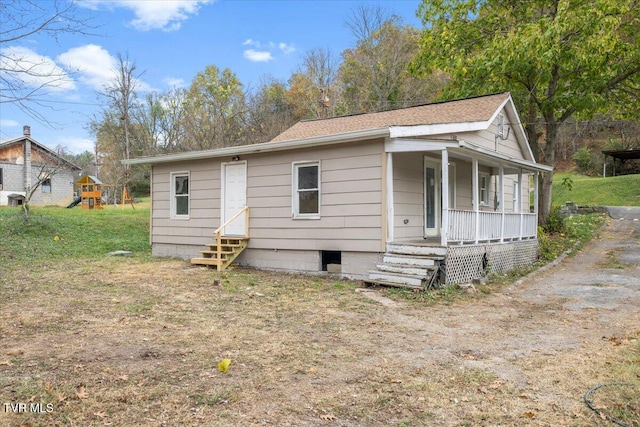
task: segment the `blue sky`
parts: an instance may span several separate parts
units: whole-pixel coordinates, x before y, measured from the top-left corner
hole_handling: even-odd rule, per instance
[[[46,94],[54,109],[37,108],[54,123],[54,128],[38,122],[10,104],[0,104],[0,138],[9,138],[21,135],[23,125],[31,125],[32,138],[52,148],[59,145],[74,153],[93,150],[93,137],[85,128],[99,107],[95,92],[112,79],[116,55],[120,54],[135,62],[138,71],[143,73],[140,79],[141,96],[146,91],[165,91],[173,87],[187,87],[196,74],[212,63],[221,68],[230,68],[246,87],[256,87],[264,76],[286,79],[300,66],[302,54],[313,48],[329,48],[336,57],[346,48],[353,47],[356,41],[344,24],[358,5],[377,5],[401,17],[407,25],[422,28],[416,14],[420,0],[373,1],[319,0],[312,1],[294,0],[265,1],[257,0],[78,0],[79,12],[93,16],[95,36],[65,35],[56,40],[38,35],[1,46],[4,55],[11,53],[26,58],[31,58],[65,73],[67,77],[61,87]],[[39,4],[46,5],[52,3],[48,0]]]

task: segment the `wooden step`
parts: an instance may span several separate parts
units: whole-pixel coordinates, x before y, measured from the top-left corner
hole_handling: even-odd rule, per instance
[[[387,252],[389,253],[411,255],[416,255],[433,257],[435,259],[443,259],[446,255],[447,251],[446,247],[431,246],[410,244],[394,243],[387,243]]]
[[[366,282],[384,285],[400,287],[406,287],[418,289],[424,289],[427,282],[427,277],[416,275],[410,275],[398,273],[377,271],[370,271]]]
[[[435,266],[436,260],[430,257],[410,255],[391,253],[385,253],[383,257],[383,263],[388,264],[395,264],[411,266],[416,267],[431,267]]]
[[[201,258],[195,257],[197,258],[191,258],[191,264],[198,265],[211,265],[218,266],[220,262],[216,259],[212,258]]]
[[[381,272],[388,272],[404,274],[408,275],[428,277],[436,270],[436,266],[428,267],[419,267],[407,265],[399,264],[379,264],[375,267]]]

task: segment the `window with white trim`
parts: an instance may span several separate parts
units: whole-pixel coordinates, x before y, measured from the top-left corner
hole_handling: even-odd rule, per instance
[[[519,201],[520,203],[520,197],[519,192],[520,194],[520,189],[519,182],[514,180],[513,185],[513,212],[520,212]]]
[[[489,206],[489,188],[490,184],[489,175],[485,173],[479,172],[479,198],[480,206]]]
[[[292,185],[293,191],[292,210],[292,214],[294,218],[319,218],[320,214],[320,162],[295,162],[293,165],[293,181]]]
[[[171,174],[171,192],[170,215],[171,219],[189,219],[190,207],[190,176],[189,172],[175,172]]]

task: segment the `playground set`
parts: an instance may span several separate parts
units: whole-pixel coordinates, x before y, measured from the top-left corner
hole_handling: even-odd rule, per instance
[[[89,175],[82,176],[75,184],[79,187],[79,193],[67,207],[68,208],[72,208],[80,204],[83,209],[103,209],[103,188],[108,187],[112,187],[112,185],[106,184],[100,181],[97,177]],[[127,187],[124,186],[122,194],[122,207],[124,208],[125,204],[128,203],[135,209],[133,198],[131,197]]]

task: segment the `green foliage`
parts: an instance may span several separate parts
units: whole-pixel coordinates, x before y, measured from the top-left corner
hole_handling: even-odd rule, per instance
[[[543,227],[546,232],[551,233],[564,233],[566,230],[563,217],[560,212],[560,206],[556,205],[557,206],[553,206],[549,214],[548,222]]]
[[[570,249],[576,249],[581,247],[594,237],[605,220],[605,216],[601,214],[577,215],[564,218],[555,213],[551,216],[554,220],[549,222],[546,227],[538,227],[539,254],[541,259],[545,261],[550,261],[556,258],[561,254]],[[552,212],[557,212],[559,209],[553,209]],[[548,226],[553,222],[553,227]]]
[[[587,146],[583,146],[571,157],[576,163],[577,168],[579,173],[590,174],[593,172],[593,167],[594,163],[593,158],[591,151]]]

